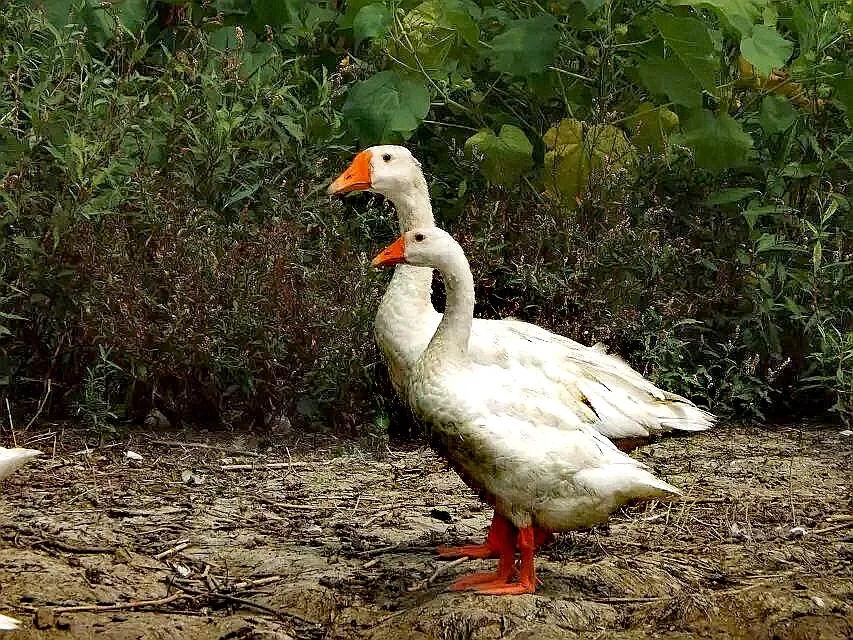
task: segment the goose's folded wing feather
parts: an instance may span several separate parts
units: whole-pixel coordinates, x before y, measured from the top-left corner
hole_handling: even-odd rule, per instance
[[[598,430],[612,438],[639,437],[675,430],[696,431],[707,429],[714,424],[714,417],[684,398],[660,389],[647,380],[618,357],[608,354],[598,347],[586,347],[574,341],[531,324],[513,320],[474,320],[469,347],[470,360],[485,368],[495,367],[511,371],[522,383],[548,391],[574,412],[584,423],[598,423]]]

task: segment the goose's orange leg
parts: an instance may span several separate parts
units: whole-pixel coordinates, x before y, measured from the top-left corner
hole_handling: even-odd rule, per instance
[[[556,539],[553,533],[547,530],[534,526],[534,545],[536,550],[537,550],[544,546],[551,544]]]
[[[499,557],[499,542],[506,533],[507,527],[511,530],[513,526],[507,519],[495,512],[484,544],[459,546],[455,547],[439,546],[435,551],[440,557],[449,558],[457,558],[466,557],[476,559],[490,559]],[[537,550],[543,546],[551,544],[555,540],[554,533],[534,526],[534,543]]]
[[[497,579],[490,581],[479,582],[467,587],[479,593],[491,595],[511,595],[529,593],[535,593],[536,579],[534,561],[534,556],[536,548],[534,527],[530,526],[519,530],[517,544],[521,556],[518,582],[510,583],[506,580]]]
[[[496,532],[491,541],[495,546],[499,560],[497,570],[493,572],[475,573],[464,576],[459,579],[450,586],[450,590],[460,590],[473,589],[478,591],[487,586],[504,586],[508,584],[515,572],[516,528],[502,516],[496,514],[490,534]]]
[[[484,544],[459,546],[455,547],[439,546],[436,551],[439,556],[446,558],[458,558],[465,557],[479,559],[498,558],[500,554],[500,546],[507,535],[515,535],[513,526],[506,518],[495,512]]]

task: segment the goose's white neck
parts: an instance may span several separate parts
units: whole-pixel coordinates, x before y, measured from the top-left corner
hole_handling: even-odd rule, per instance
[[[459,250],[443,256],[441,265],[436,265],[442,276],[446,291],[446,303],[444,315],[436,331],[425,352],[424,357],[436,358],[441,361],[465,359],[468,355],[468,347],[473,318],[475,300],[473,278],[469,264],[460,248]]]
[[[423,351],[438,320],[431,301],[432,268],[401,264],[396,267],[393,277],[379,307],[375,322],[376,337],[392,368],[392,379],[411,367]],[[397,212],[401,233],[414,229],[435,226],[427,184],[419,170],[408,186],[381,193],[394,204]]]
[[[413,229],[431,227],[435,225],[427,183],[422,173],[418,172],[411,184],[406,187],[385,194],[387,198],[393,202],[397,211],[401,234]]]
[[[444,280],[447,298],[444,315],[425,352],[443,357],[467,357],[474,307],[474,294],[473,277],[467,260],[461,250],[443,256],[442,264],[438,266]],[[394,203],[397,210],[400,229],[403,234],[414,229],[434,227],[435,223],[427,183],[420,169],[415,169],[415,174],[410,184],[385,195]],[[412,321],[420,321],[424,302],[431,307],[431,293],[432,269],[428,267],[416,267],[400,265],[396,270],[386,297],[393,291],[404,293],[411,303]]]

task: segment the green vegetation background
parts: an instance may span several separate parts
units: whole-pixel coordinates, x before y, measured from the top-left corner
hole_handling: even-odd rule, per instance
[[[834,0],[717,0],[447,1],[147,0],[10,0],[0,17],[0,389],[18,420],[72,412],[99,427],[140,419],[155,407],[175,421],[272,424],[288,417],[296,426],[384,430],[396,409],[371,333],[372,317],[388,275],[373,273],[366,260],[397,233],[391,206],[368,194],[332,202],[323,190],[359,149],[377,142],[406,142],[424,163],[439,221],[461,240],[474,267],[480,316],[514,315],[590,344],[601,340],[660,385],[737,419],[824,414],[849,420],[853,398],[851,211],[853,88],[851,3]]]

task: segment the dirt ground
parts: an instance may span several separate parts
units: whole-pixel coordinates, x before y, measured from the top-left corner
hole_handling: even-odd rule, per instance
[[[640,505],[616,514],[607,528],[565,535],[538,559],[540,586],[536,595],[494,597],[444,591],[456,575],[491,566],[493,561],[440,561],[430,551],[435,544],[480,541],[491,513],[429,449],[305,436],[257,439],[250,435],[131,432],[101,447],[86,433],[59,424],[18,436],[48,454],[7,480],[0,492],[0,612],[22,619],[23,629],[3,635],[4,639],[116,638],[167,639],[342,638],[448,640],[595,638],[630,640],[650,638],[853,639],[853,439],[836,428],[721,428],[699,436],[662,439],[632,453],[686,493],[680,503]]]

